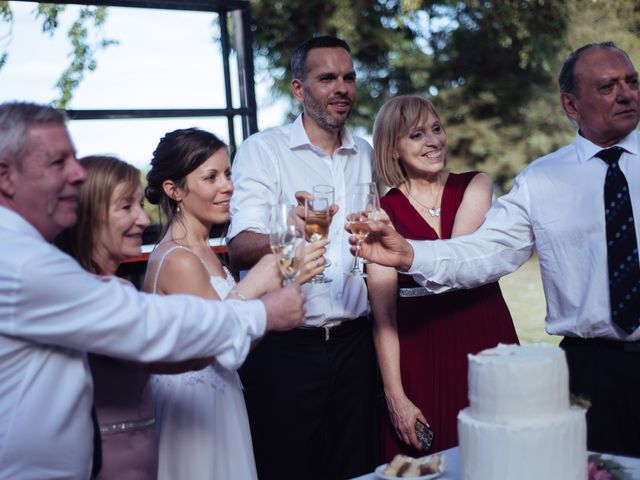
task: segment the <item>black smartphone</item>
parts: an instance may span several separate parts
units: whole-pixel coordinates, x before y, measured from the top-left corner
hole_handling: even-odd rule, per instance
[[[432,445],[434,437],[434,433],[432,429],[424,423],[417,418],[415,424],[415,429],[418,441],[420,443],[421,447],[424,452],[428,452]]]

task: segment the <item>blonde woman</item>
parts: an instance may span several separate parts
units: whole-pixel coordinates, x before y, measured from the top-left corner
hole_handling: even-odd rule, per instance
[[[456,417],[459,410],[467,405],[467,355],[495,345],[499,342],[514,343],[518,341],[512,320],[497,283],[469,290],[430,296],[408,276],[398,275],[394,269],[368,264],[368,284],[374,320],[374,337],[389,413],[383,421],[383,456],[388,462],[397,452],[416,456],[420,454],[415,429],[416,419],[429,424],[435,432],[433,452],[457,445]],[[446,171],[447,135],[437,112],[429,101],[417,95],[397,96],[383,105],[375,120],[373,140],[375,165],[380,178],[393,188],[381,199],[381,204],[397,231],[406,238],[420,240],[444,239],[468,234],[478,228],[492,201],[492,183],[486,175],[476,172],[456,174]]]

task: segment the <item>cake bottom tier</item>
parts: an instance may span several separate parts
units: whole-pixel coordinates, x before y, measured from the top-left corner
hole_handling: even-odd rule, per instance
[[[458,429],[462,480],[586,480],[587,474],[586,424],[584,409],[571,407],[567,413],[550,420],[507,425],[502,425],[478,421],[469,415],[467,408],[458,414]]]

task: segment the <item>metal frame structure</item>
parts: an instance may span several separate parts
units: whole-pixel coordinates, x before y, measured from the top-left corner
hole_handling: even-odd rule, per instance
[[[64,1],[16,0],[17,1],[34,1],[41,3],[69,4],[175,10],[210,12],[217,13],[219,20],[226,107],[209,109],[155,109],[67,110],[68,118],[75,120],[130,119],[192,117],[227,117],[229,146],[232,156],[236,149],[236,129],[234,123],[235,117],[240,117],[242,128],[242,139],[246,138],[257,131],[257,109],[254,84],[254,74],[250,5],[248,0],[70,0]],[[126,278],[140,289],[145,274],[148,251],[142,255],[122,264],[117,272],[119,276]],[[238,88],[240,99],[240,107],[233,108],[232,89],[230,67],[231,45],[233,45],[236,54],[238,75]],[[212,248],[228,262],[227,249],[223,242],[213,241]],[[233,24],[233,40],[228,27],[229,18]],[[215,236],[220,232],[210,232]]]
[[[257,131],[257,109],[254,84],[254,72],[252,42],[250,5],[248,0],[88,0],[45,1],[39,0],[16,0],[20,1],[35,1],[39,3],[69,4],[122,7],[210,12],[217,13],[219,18],[226,107],[209,109],[133,109],[93,110],[66,110],[69,118],[75,120],[120,119],[167,118],[188,117],[226,117],[227,121],[231,153],[236,151],[236,130],[233,119],[240,116],[242,128],[242,139],[246,138]],[[231,44],[235,48],[238,67],[238,87],[241,107],[233,108],[230,62]],[[228,23],[230,17],[233,24],[233,39],[231,39]]]

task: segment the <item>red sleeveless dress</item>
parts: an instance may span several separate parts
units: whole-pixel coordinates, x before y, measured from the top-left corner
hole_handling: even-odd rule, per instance
[[[497,282],[472,289],[433,295],[420,295],[419,286],[409,275],[398,275],[397,323],[400,346],[400,365],[402,382],[406,395],[423,413],[435,433],[431,453],[457,446],[457,413],[468,405],[467,384],[467,354],[475,353],[500,343],[518,343],[517,335],[509,312]],[[411,204],[401,191],[392,188],[380,201],[398,232],[406,238],[417,240],[435,240],[439,237]],[[441,230],[443,239],[450,239],[456,213],[461,203],[466,187],[477,172],[468,172],[461,174],[450,173],[443,190],[441,206]],[[382,432],[382,454],[388,463],[397,452],[419,457],[424,454],[403,443],[396,435],[385,407]]]

